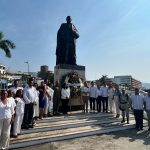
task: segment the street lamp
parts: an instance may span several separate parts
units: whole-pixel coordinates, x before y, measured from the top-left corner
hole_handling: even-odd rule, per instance
[[[26,63],[28,66],[28,76],[29,74],[29,62],[27,61],[28,62],[23,62]]]

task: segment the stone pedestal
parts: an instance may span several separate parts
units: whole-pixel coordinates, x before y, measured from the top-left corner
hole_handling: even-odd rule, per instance
[[[72,72],[76,72],[83,81],[85,81],[85,66],[74,65],[60,64],[61,65],[56,65],[54,69],[54,82],[59,81],[60,84],[62,79],[63,76],[68,74]],[[72,98],[70,98],[69,105],[69,106],[71,110],[76,109],[81,109],[82,107],[82,101],[80,96]]]
[[[57,80],[58,81],[61,83],[61,80],[63,76],[69,73],[73,72],[77,72],[79,76],[79,77],[83,79],[84,82],[85,80],[85,66],[74,65],[62,64],[58,64],[60,65],[56,65],[54,69],[54,84]]]

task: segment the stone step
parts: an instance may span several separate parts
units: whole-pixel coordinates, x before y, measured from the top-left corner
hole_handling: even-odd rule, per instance
[[[45,132],[33,133],[21,135],[17,138],[17,141],[16,138],[12,138],[11,141],[11,143],[21,142],[28,141],[29,137],[31,142],[31,140],[33,140],[37,139],[41,139],[41,137],[46,137],[44,138],[50,137],[54,137],[71,134],[78,133],[86,132],[89,131],[93,131],[106,128],[110,128],[120,126],[126,126],[126,124],[122,124],[119,122],[110,122],[112,123],[108,123],[95,125],[91,124],[93,125],[79,126],[81,127],[74,126],[74,128],[68,128],[64,130],[65,129],[58,130],[54,130]],[[134,124],[134,121],[131,121],[131,124]]]
[[[76,115],[71,115],[67,116],[69,115],[64,116],[54,117],[49,117],[42,119],[44,120],[39,120],[35,123],[42,123],[51,121],[52,122],[63,121],[68,120],[83,119],[87,118],[87,119],[91,118],[104,117],[110,117],[108,116],[113,117],[115,117],[115,115],[110,113],[88,113],[84,114],[80,114],[75,116]]]
[[[117,119],[112,114],[106,113],[98,113],[96,114],[83,114],[79,115],[63,116],[51,118],[45,118],[44,120],[38,121],[36,127],[33,129],[28,130],[24,130],[22,131],[23,135],[21,135],[17,138],[11,138],[11,140],[10,149],[14,149],[40,144],[56,141],[69,139],[87,136],[106,133],[118,131],[128,129],[134,128],[135,127],[135,123],[134,118],[132,114],[130,116],[130,124],[120,124],[121,118]]]
[[[46,123],[42,123],[35,126],[36,127],[30,130],[23,130],[22,133],[25,134],[33,133],[42,132],[57,130],[59,130],[69,128],[80,127],[90,125],[96,125],[100,124],[102,125],[109,124],[115,122],[121,122],[121,119],[117,119],[112,117],[107,117],[109,118],[104,117],[106,118],[100,118],[88,120],[87,119],[79,120],[73,120],[57,122],[53,123],[54,122],[50,123],[52,122]],[[131,117],[130,116],[130,120],[135,118]]]

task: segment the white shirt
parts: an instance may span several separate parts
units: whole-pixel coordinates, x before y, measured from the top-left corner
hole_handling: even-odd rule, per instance
[[[94,98],[98,98],[96,97],[97,95],[97,88],[95,86],[91,86],[90,89],[90,97]]]
[[[112,88],[108,88],[108,96],[109,98],[113,98],[114,96],[114,89]]]
[[[23,99],[25,100],[25,104],[27,104],[31,103],[36,102],[36,91],[34,87],[30,87],[28,86],[25,88],[24,89]]]
[[[102,93],[102,97],[108,97],[108,87],[107,86],[103,86],[101,87]]]
[[[8,97],[7,99],[11,102],[14,108],[16,107],[15,99],[12,97]]]
[[[53,100],[54,90],[51,88],[47,86],[47,89],[46,90],[50,97],[49,96],[49,100]]]
[[[0,99],[0,119],[10,119],[14,113],[14,109],[12,103],[8,100],[7,104],[3,104],[3,103]]]
[[[70,97],[70,88],[65,89],[63,88],[62,87],[61,94],[61,99],[71,98]]]
[[[96,97],[101,96],[102,96],[102,92],[101,89],[97,89],[97,93]]]
[[[39,100],[39,92],[38,89],[37,91],[35,87],[35,92],[36,100],[35,100],[37,104]]]
[[[131,95],[130,99],[131,97],[131,100],[133,109],[139,110],[143,110],[144,102],[144,96],[142,95]]]
[[[17,97],[16,99],[15,97],[15,101],[17,101],[16,108],[16,113],[17,115],[22,114],[24,114],[25,104],[25,103],[22,98]]]
[[[14,95],[16,94],[17,90],[22,89],[23,91],[23,87],[11,87],[10,89]]]
[[[89,87],[82,86],[84,87],[81,88],[82,96],[89,96]]]
[[[150,97],[149,96],[145,96],[144,99],[144,100],[146,104],[146,110],[150,110]]]

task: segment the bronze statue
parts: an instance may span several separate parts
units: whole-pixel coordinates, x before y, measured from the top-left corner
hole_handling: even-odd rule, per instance
[[[76,28],[71,22],[72,20],[70,16],[66,16],[68,17],[66,19],[67,23],[62,23],[57,33],[57,40],[56,57],[56,65],[61,64],[62,64],[76,65],[76,39],[79,38],[79,34]]]

